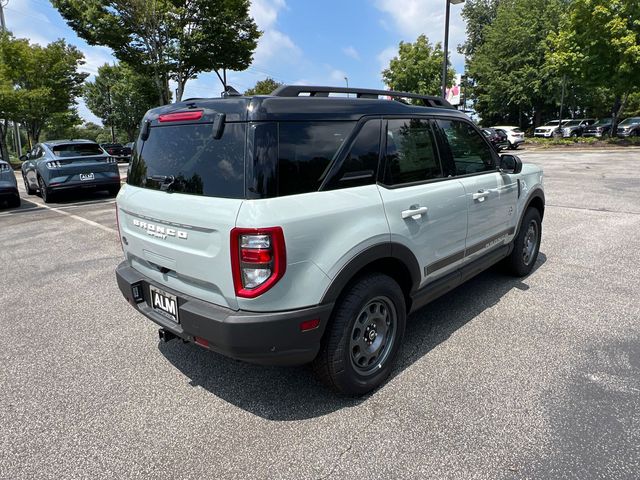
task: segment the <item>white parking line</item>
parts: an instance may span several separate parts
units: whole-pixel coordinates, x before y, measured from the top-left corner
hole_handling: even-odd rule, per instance
[[[64,211],[54,207],[51,207],[45,204],[42,204],[41,207],[45,208],[60,214],[74,219],[89,225],[96,227],[105,231],[113,233],[117,233],[116,230],[80,216]]]

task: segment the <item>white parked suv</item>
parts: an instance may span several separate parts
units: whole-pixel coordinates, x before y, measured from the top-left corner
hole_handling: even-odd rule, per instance
[[[514,155],[498,156],[477,127],[464,115],[439,98],[399,92],[325,87],[282,86],[269,96],[192,99],[151,110],[145,115],[126,181],[116,201],[119,231],[125,258],[115,271],[120,290],[133,307],[160,326],[160,338],[167,341],[177,337],[228,356],[256,363],[288,365],[312,362],[321,379],[338,392],[357,395],[370,391],[386,379],[401,346],[407,315],[501,260],[514,275],[527,275],[535,264],[540,245],[544,208],[543,173],[536,165],[525,165]],[[424,106],[409,104],[407,98],[423,102]],[[333,97],[331,93],[350,93],[350,97]]]
[[[554,135],[561,136],[561,130],[558,126],[562,126],[570,119],[564,119],[561,123],[557,120],[553,120],[546,123],[545,125],[535,128],[534,133],[534,137],[552,138]]]
[[[525,142],[525,136],[523,131],[519,127],[511,126],[495,126],[490,128],[503,130],[507,134],[508,148],[511,149],[517,149],[521,144]]]

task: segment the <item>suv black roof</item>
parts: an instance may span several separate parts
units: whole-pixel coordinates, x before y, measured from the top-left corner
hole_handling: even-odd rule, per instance
[[[225,122],[243,121],[322,120],[356,120],[365,115],[406,115],[443,114],[467,118],[463,113],[458,111],[442,98],[403,92],[337,87],[301,86],[281,86],[270,95],[245,97],[241,96],[229,96],[225,98],[194,98],[150,110],[145,118],[153,124],[157,124],[158,117],[164,114],[192,109],[204,111],[203,121],[213,121],[215,115],[222,113],[226,115]],[[402,98],[420,99],[426,106],[420,106],[402,102]],[[353,94],[353,97],[331,97],[330,93]],[[394,97],[394,101],[378,97]]]

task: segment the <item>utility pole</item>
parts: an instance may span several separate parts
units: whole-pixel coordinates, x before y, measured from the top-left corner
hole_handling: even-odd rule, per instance
[[[116,139],[115,138],[115,129],[113,123],[113,112],[111,99],[110,90],[110,85],[107,85],[107,97],[109,108],[109,121],[111,133],[112,143],[115,143]]]
[[[9,0],[0,0],[0,24],[1,30],[2,32],[6,32],[6,26],[3,7],[7,5],[8,1]]]
[[[466,0],[446,0],[445,23],[444,47],[444,51],[442,71],[442,83],[441,87],[442,91],[442,98],[446,98],[447,73],[448,67],[448,44],[450,16],[450,5],[452,4],[457,5],[462,3]]]

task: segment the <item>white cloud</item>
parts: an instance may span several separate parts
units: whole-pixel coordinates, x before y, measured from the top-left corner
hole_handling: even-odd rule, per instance
[[[377,56],[379,63],[381,71],[388,68],[391,59],[398,55],[398,46],[389,46],[380,52]]]
[[[376,7],[392,20],[403,40],[412,42],[421,34],[425,34],[429,39],[431,43],[443,42],[444,38],[445,2],[435,2],[431,0],[375,0]],[[457,71],[464,65],[463,56],[457,53],[457,46],[465,41],[465,24],[460,14],[462,5],[451,5],[449,40],[449,48],[452,63],[458,66]]]
[[[337,69],[333,69],[330,73],[329,77],[334,84],[337,85],[341,85],[346,82],[345,81],[345,77],[348,77],[347,73],[341,70]]]
[[[343,48],[343,53],[347,56],[352,58],[356,60],[360,60],[360,56],[357,50],[352,46],[348,46],[348,47]]]
[[[283,33],[276,28],[277,19],[281,11],[288,8],[286,4],[285,0],[252,0],[249,13],[263,33],[258,43],[254,56],[253,66],[268,66],[269,62],[272,58],[277,56],[281,60],[283,59],[289,62],[297,61],[302,53],[300,49],[289,36]]]
[[[296,61],[301,54],[301,49],[292,41],[290,37],[277,30],[274,29],[265,31],[260,39],[254,55],[254,64],[259,65],[267,65],[269,61],[272,57],[277,56],[279,60],[285,60],[288,62]]]
[[[273,26],[276,22],[280,10],[287,8],[285,0],[252,0],[249,11],[250,16],[254,19],[261,30],[266,30]]]

